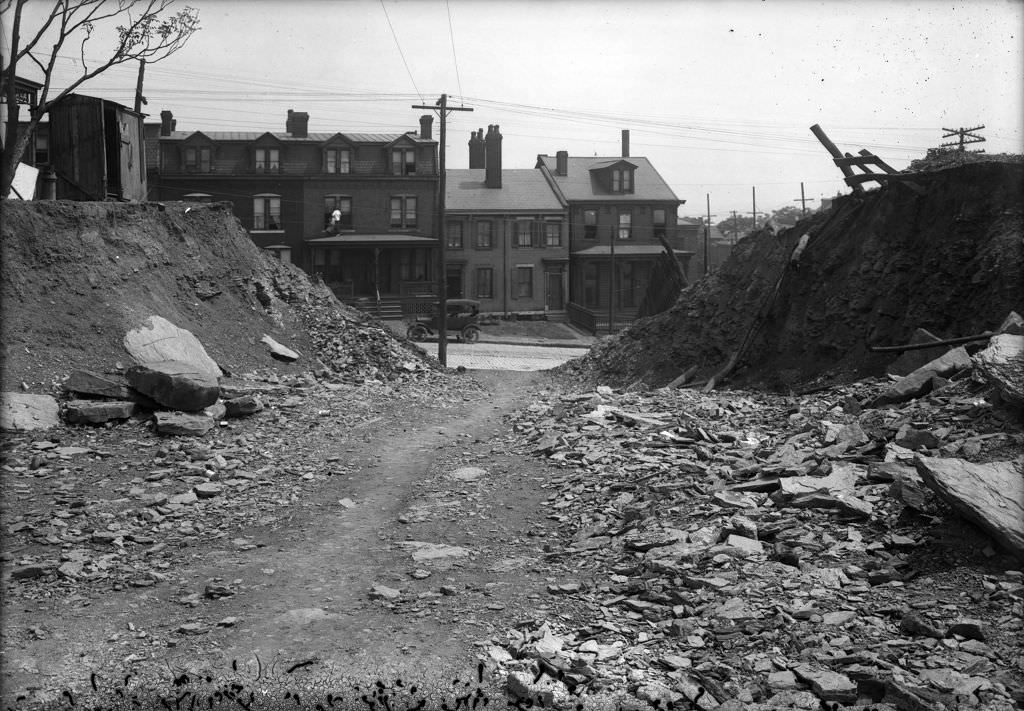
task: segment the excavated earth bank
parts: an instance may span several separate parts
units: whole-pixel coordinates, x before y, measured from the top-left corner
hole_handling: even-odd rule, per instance
[[[131,363],[122,343],[125,333],[156,314],[195,334],[221,368],[231,375],[258,370],[293,375],[321,366],[353,378],[387,377],[411,361],[428,368],[417,346],[400,342],[360,313],[339,303],[323,284],[313,284],[301,270],[268,257],[254,245],[226,203],[204,204],[187,203],[145,204],[4,201],[0,277],[2,301],[3,391],[51,392],[72,369],[104,370]],[[273,360],[260,340],[266,334],[304,356],[294,364]],[[339,338],[346,346],[340,359]]]
[[[672,308],[598,344],[576,369],[605,383],[626,384],[639,380],[661,386],[695,364],[701,367],[696,379],[716,373],[737,350],[759,314],[765,313],[734,374],[737,381],[786,388],[824,377],[845,380],[878,373],[897,355],[869,353],[868,345],[907,344],[915,328],[924,328],[941,338],[961,337],[995,329],[1010,310],[1024,311],[1024,165],[1018,162],[985,162],[929,172],[920,197],[900,183],[837,200],[830,211],[812,216],[778,235],[764,230],[742,239],[722,269],[686,289]],[[803,235],[811,235],[798,263],[790,265],[791,256]]]

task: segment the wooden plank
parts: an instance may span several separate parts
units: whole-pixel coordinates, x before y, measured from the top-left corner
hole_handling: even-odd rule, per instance
[[[828,151],[835,161],[841,160],[844,158],[842,154],[832,141],[831,141],[817,123],[809,128],[811,131]],[[847,179],[855,174],[850,167],[845,165],[840,165],[836,163]],[[851,183],[847,180],[856,193],[864,193],[864,188],[859,183],[855,184]]]

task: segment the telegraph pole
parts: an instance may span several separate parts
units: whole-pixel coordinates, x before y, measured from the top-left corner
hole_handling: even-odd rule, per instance
[[[942,136],[946,138],[957,136],[958,142],[949,142],[940,144],[943,146],[958,146],[957,150],[963,153],[965,144],[983,142],[986,140],[984,137],[973,135],[973,132],[986,128],[983,124],[980,126],[966,129],[961,127],[957,129],[942,128],[942,130],[948,132]],[[984,150],[974,151],[977,152],[984,152]]]
[[[807,208],[806,207],[806,201],[815,201],[815,198],[806,198],[804,190],[804,183],[802,182],[800,183],[801,189],[801,198],[797,199],[794,199],[794,202],[800,201],[802,205],[802,216],[806,215]]]
[[[436,111],[440,117],[439,150],[439,176],[436,203],[436,233],[438,237],[438,266],[437,285],[439,297],[438,316],[439,329],[438,350],[438,359],[443,368],[447,366],[447,324],[446,263],[445,204],[446,180],[445,155],[446,131],[446,118],[451,111],[474,111],[470,107],[448,107],[447,102],[447,94],[442,94],[434,106],[422,105],[412,105],[413,109],[423,109]]]
[[[703,274],[708,275],[710,268],[709,261],[709,250],[711,218],[713,216],[710,212],[710,193],[706,194],[707,218],[704,233],[704,265]]]
[[[756,187],[752,186],[752,213],[753,223],[752,228],[755,232],[757,228],[756,221],[756,217],[759,213],[756,209]]]
[[[135,113],[141,113],[142,107],[143,104],[147,103],[145,98],[142,93],[143,89],[144,75],[146,63],[146,59],[140,59],[136,90],[135,94],[134,109]]]
[[[738,240],[738,232],[737,211],[732,209],[732,246],[735,246]]]

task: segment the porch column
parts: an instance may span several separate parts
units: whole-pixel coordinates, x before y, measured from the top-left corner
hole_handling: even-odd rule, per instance
[[[376,246],[373,250],[373,262],[374,288],[376,304],[376,314],[379,319],[381,316],[380,288],[380,248]]]

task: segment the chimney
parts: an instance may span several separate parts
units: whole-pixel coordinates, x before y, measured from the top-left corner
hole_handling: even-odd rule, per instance
[[[176,120],[174,120],[172,112],[168,110],[165,110],[160,112],[161,121],[160,136],[170,136],[175,129],[176,125]]]
[[[485,184],[487,188],[502,188],[502,156],[501,143],[502,139],[498,125],[490,125],[485,140],[486,165]]]
[[[295,137],[303,138],[308,137],[308,126],[309,114],[306,112],[295,112],[289,108],[286,123],[286,132]]]
[[[556,153],[556,167],[555,174],[559,176],[567,176],[568,158],[568,152],[563,150]]]
[[[420,138],[426,140],[431,140],[432,136],[432,131],[433,115],[422,115],[419,120],[420,124]]]
[[[485,168],[486,162],[484,135],[483,129],[481,128],[476,131],[472,131],[469,143],[469,169],[481,169]]]
[[[621,156],[624,158],[628,158],[630,154],[629,151],[629,131],[630,130],[626,129],[621,131],[622,141],[622,147]]]

